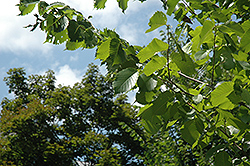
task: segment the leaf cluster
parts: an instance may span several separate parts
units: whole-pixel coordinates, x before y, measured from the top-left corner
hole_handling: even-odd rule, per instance
[[[169,0],[161,0],[166,12],[156,11],[149,21],[149,27],[146,34],[162,26],[166,26],[166,31],[161,31],[162,40],[155,38],[146,46],[142,47],[130,45],[127,41],[123,40],[113,31],[105,29],[101,31],[89,26],[92,33],[78,31],[82,25],[79,21],[86,19],[73,9],[72,15],[79,18],[75,21],[74,17],[67,17],[69,22],[77,22],[76,26],[68,24],[66,38],[77,45],[66,49],[89,48],[97,46],[96,58],[101,60],[107,67],[109,73],[114,74],[113,86],[116,93],[124,93],[137,88],[136,101],[143,105],[138,114],[141,118],[145,128],[152,136],[156,135],[161,131],[167,135],[170,131],[168,127],[172,127],[184,143],[178,146],[183,147],[187,146],[185,151],[190,151],[191,156],[199,155],[198,159],[193,161],[193,165],[199,164],[204,165],[249,165],[250,148],[249,144],[250,100],[249,78],[250,54],[249,40],[250,32],[249,12],[250,2],[245,0]],[[170,16],[179,22],[174,30],[167,23]],[[64,15],[59,12],[52,12],[52,16],[56,18],[51,25],[58,24],[57,18]],[[95,8],[104,8],[106,0],[95,1]],[[50,30],[41,28],[48,34],[56,37],[60,32]],[[119,7],[125,10],[127,6],[127,1],[119,1]],[[54,10],[61,10],[56,7],[47,9],[47,14]],[[27,14],[28,8],[20,8],[22,14]],[[44,21],[51,21],[47,17],[43,17]],[[178,153],[174,153],[174,156],[178,158]],[[26,2],[29,6],[34,4]],[[173,138],[172,142],[177,141]]]

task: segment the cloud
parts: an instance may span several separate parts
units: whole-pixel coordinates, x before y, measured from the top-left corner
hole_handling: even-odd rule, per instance
[[[14,6],[19,3],[19,0],[12,0],[10,1],[3,1],[0,7],[1,12],[0,15],[0,32],[0,50],[7,52],[12,52],[16,54],[21,54],[26,53],[26,55],[31,55],[38,52],[43,55],[52,54],[53,46],[52,44],[42,44],[45,40],[45,34],[39,30],[32,32],[22,27],[35,22],[35,17],[31,14],[24,16],[16,16],[20,13],[17,6]],[[110,29],[120,28],[123,36],[129,40],[133,43],[136,43],[138,37],[135,35],[138,30],[138,26],[132,26],[139,23],[132,20],[138,20],[137,17],[142,17],[139,19],[148,21],[149,16],[152,12],[147,11],[156,5],[159,9],[160,5],[159,0],[153,0],[142,3],[138,1],[134,1],[130,0],[128,4],[129,6],[124,15],[120,9],[116,0],[108,0],[106,4],[106,8],[99,10],[94,9],[93,0],[58,0],[82,12],[85,17],[92,15],[93,17],[91,20],[96,27],[102,29],[106,27]],[[49,3],[55,2],[55,0],[45,0]],[[129,20],[128,19],[129,16],[134,17]],[[138,15],[138,13],[142,13],[144,15]],[[34,14],[37,10],[36,7]],[[130,23],[126,22],[130,20]]]
[[[30,33],[28,29],[22,28],[25,26],[35,21],[35,17],[33,15],[23,16],[16,16],[20,13],[17,6],[14,6],[20,1],[16,0],[12,0],[10,1],[3,1],[0,6],[0,25],[1,23],[0,29],[1,33],[0,34],[0,50],[3,51],[8,52],[12,52],[18,55],[19,54],[23,51],[27,52],[25,53],[30,53],[34,51],[38,51],[42,53],[43,54],[45,54],[49,52],[51,48],[51,46],[47,44],[43,44],[44,40],[45,40],[45,36],[42,32],[36,31],[32,33]]]
[[[56,85],[58,86],[60,84],[64,86],[71,86],[71,87],[76,83],[81,81],[82,77],[82,72],[78,70],[71,69],[68,65],[63,65],[65,66],[59,67],[59,71],[58,72],[54,72],[56,73],[55,76],[57,80],[56,81]]]

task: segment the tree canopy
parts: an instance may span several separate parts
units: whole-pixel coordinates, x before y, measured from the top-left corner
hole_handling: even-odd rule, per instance
[[[143,157],[143,151],[146,150],[143,145],[143,140],[147,137],[140,124],[134,108],[126,102],[126,96],[119,96],[115,98],[110,80],[100,74],[97,66],[90,65],[88,70],[81,82],[75,84],[72,88],[64,86],[55,87],[55,79],[53,71],[49,71],[44,75],[31,75],[27,78],[24,69],[20,68],[16,69],[12,69],[8,72],[9,76],[5,78],[6,83],[9,87],[10,91],[15,94],[15,98],[10,100],[6,98],[2,101],[2,109],[0,113],[0,165],[4,165],[4,161],[14,165],[76,165],[77,160],[89,163],[93,165],[141,165],[141,162],[137,156]],[[135,132],[142,136],[134,135]]]
[[[250,140],[249,126],[250,118],[249,68],[250,50],[250,28],[249,13],[250,1],[244,0],[161,0],[165,12],[156,11],[149,21],[149,28],[146,33],[153,31],[160,27],[165,26],[167,30],[161,31],[162,39],[155,38],[146,46],[130,45],[128,41],[122,40],[115,31],[106,29],[96,29],[89,19],[76,10],[60,2],[49,4],[43,1],[35,0],[21,0],[19,6],[22,16],[30,13],[38,3],[38,14],[36,14],[36,23],[28,26],[33,30],[38,27],[47,34],[46,42],[57,44],[66,43],[66,49],[71,50],[97,47],[96,58],[101,60],[107,67],[109,73],[114,74],[113,86],[116,93],[123,93],[133,89],[138,89],[136,96],[136,101],[143,105],[138,114],[142,119],[146,130],[153,136],[160,131],[169,132],[172,127],[190,147],[191,151],[199,153],[202,161],[200,165],[249,165],[250,148],[249,144]],[[171,16],[180,23],[173,29],[167,23],[167,15]],[[95,0],[94,8],[100,9],[105,7],[106,0]],[[127,7],[128,0],[117,0],[119,6],[124,13]],[[194,22],[200,25],[193,28],[189,25]]]

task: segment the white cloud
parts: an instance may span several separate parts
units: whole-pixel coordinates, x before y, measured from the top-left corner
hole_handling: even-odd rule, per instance
[[[43,54],[47,54],[50,50],[51,46],[47,44],[43,44],[43,43],[45,39],[45,35],[41,32],[37,31],[32,33],[30,33],[28,29],[22,28],[25,26],[35,21],[35,17],[33,15],[25,16],[16,16],[20,13],[17,6],[14,6],[20,1],[16,0],[11,0],[13,1],[3,1],[1,5],[0,6],[0,25],[1,23],[0,29],[1,33],[0,34],[0,50],[3,51],[12,52],[18,55],[19,53],[20,55],[23,50],[27,53],[31,53],[33,51],[39,51]]]
[[[54,72],[56,73],[55,76],[57,80],[56,81],[56,85],[58,86],[60,84],[64,86],[71,86],[71,87],[76,83],[81,81],[82,77],[82,72],[78,70],[71,69],[68,65],[63,65],[65,66],[59,67],[59,72]]]
[[[46,56],[52,55],[52,49],[54,48],[52,44],[42,44],[45,40],[45,34],[38,29],[32,32],[22,27],[35,22],[35,17],[31,14],[24,16],[17,16],[19,13],[18,7],[14,5],[19,4],[19,0],[12,0],[10,1],[3,1],[0,7],[0,32],[0,51],[11,52],[18,54],[16,55],[26,53],[26,55],[30,55],[34,54],[34,51],[41,53],[43,56],[48,55]],[[137,43],[138,39],[137,33],[138,29],[138,26],[132,26],[138,24],[138,22],[133,22],[133,19],[129,20],[131,23],[127,23],[129,16],[133,15],[134,18],[141,17],[141,20],[147,21],[155,10],[156,6],[159,8],[161,4],[158,0],[149,0],[143,3],[136,1],[130,0],[128,9],[126,10],[124,15],[121,11],[116,0],[108,0],[106,4],[106,8],[101,10],[94,9],[93,0],[58,0],[82,12],[85,17],[92,15],[93,17],[91,20],[96,27],[102,29],[106,27],[110,29],[117,29],[121,30],[122,35],[121,36],[127,39],[133,43]],[[51,3],[57,0],[46,0],[46,2]],[[148,10],[152,8],[151,12]],[[139,12],[142,15],[138,15]],[[35,9],[36,14],[37,9]]]

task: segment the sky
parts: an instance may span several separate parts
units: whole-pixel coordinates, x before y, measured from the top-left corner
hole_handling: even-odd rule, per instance
[[[14,5],[19,4],[19,0],[13,0],[9,1],[3,1],[0,6],[0,78],[0,101],[4,96],[9,98],[13,95],[9,94],[3,78],[7,76],[6,72],[11,68],[16,68],[23,67],[28,75],[33,74],[43,74],[50,69],[54,71],[57,80],[56,84],[68,85],[73,86],[75,82],[79,82],[86,71],[88,64],[93,63],[100,65],[100,61],[95,59],[95,49],[87,50],[65,51],[64,48],[65,48],[64,44],[60,45],[53,45],[48,43],[44,44],[45,38],[45,33],[37,29],[33,32],[30,32],[29,29],[23,28],[27,25],[35,22],[35,18],[33,15],[37,10],[31,14],[24,16],[18,16],[19,12],[18,7]],[[130,44],[134,44],[142,46],[146,45],[155,37],[160,38],[158,30],[145,34],[145,31],[150,28],[148,27],[149,18],[155,13],[153,12],[163,10],[161,0],[147,0],[146,2],[142,3],[137,0],[130,0],[124,15],[115,0],[108,0],[106,4],[106,8],[102,10],[98,10],[94,9],[92,0],[58,0],[82,12],[85,17],[92,16],[91,21],[94,26],[99,29],[109,28],[110,29],[115,29],[121,37],[127,40]],[[56,0],[44,0],[48,3],[56,2]],[[103,65],[100,70],[105,74],[105,68]]]

